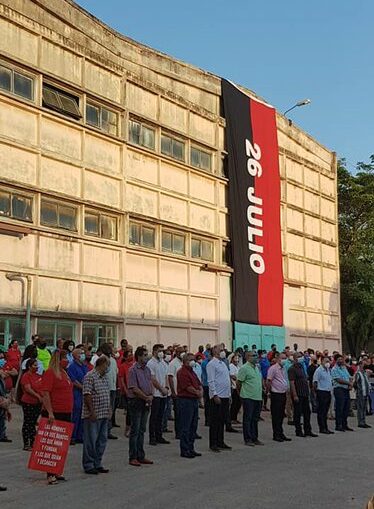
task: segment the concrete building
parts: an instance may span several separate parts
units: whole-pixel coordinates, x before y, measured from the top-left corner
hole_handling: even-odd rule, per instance
[[[12,336],[24,343],[28,326],[54,343],[59,336],[94,342],[127,337],[133,345],[156,342],[189,344],[192,350],[200,343],[223,341],[230,344],[233,337],[230,300],[231,269],[226,256],[228,242],[224,136],[225,121],[220,114],[220,78],[147,47],[118,34],[70,0],[0,0],[0,344],[7,344]],[[260,334],[265,345],[278,336],[279,342],[339,350],[340,338],[339,281],[336,192],[336,156],[278,114],[278,131],[282,194],[282,239],[284,270],[284,326],[282,331],[259,327],[243,333],[250,341]]]

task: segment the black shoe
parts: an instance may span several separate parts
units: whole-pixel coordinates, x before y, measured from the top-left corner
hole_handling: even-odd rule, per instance
[[[196,457],[200,457],[203,455],[200,453],[195,451],[192,451],[191,455],[192,454]]]
[[[331,433],[327,430],[320,430],[319,432],[320,434],[324,434],[328,435]]]
[[[358,425],[357,427],[365,429],[371,428],[371,426],[366,424],[361,424],[363,425]]]
[[[210,447],[210,450],[215,453],[219,453],[222,451],[217,447]]]
[[[258,446],[264,446],[265,444],[259,440],[258,439],[254,441],[254,444]]]
[[[290,420],[288,420],[287,423],[288,425],[293,426],[294,426],[294,421]]]
[[[305,437],[305,434],[302,432],[296,432],[296,436],[299,437]]]
[[[3,486],[0,486],[0,492],[2,492],[7,491],[7,487]]]
[[[12,443],[12,440],[6,437],[5,437],[1,439],[0,438],[0,442],[5,443]]]
[[[184,458],[188,458],[190,459],[195,458],[195,455],[191,453],[186,453],[179,455]]]
[[[85,470],[86,475],[87,474],[94,475],[98,475],[98,470],[94,468],[93,469]]]
[[[112,424],[112,427],[115,428],[121,428],[119,427],[121,426],[116,423]]]
[[[347,426],[343,429],[345,429],[345,431],[353,431],[355,430]]]
[[[371,426],[367,424],[366,424],[363,426],[367,429],[371,428],[373,426]]]
[[[318,435],[312,432],[312,431],[304,434],[306,435],[304,436],[309,437],[318,437]]]
[[[344,431],[346,430],[341,427],[337,427],[336,426],[335,431],[344,432],[346,432]]]
[[[226,432],[231,433],[238,433],[240,432],[232,427],[230,428],[226,428]]]
[[[232,447],[231,447],[224,443],[225,444],[223,444],[220,446],[217,447],[221,450],[232,450]]]
[[[170,444],[170,441],[165,440],[163,437],[160,439],[156,440],[157,444]]]
[[[247,446],[254,447],[255,445],[253,441],[250,440],[245,442],[245,446]]]
[[[154,438],[154,440],[150,440],[149,443],[149,445],[154,446],[158,445],[157,444],[157,442]]]
[[[289,442],[293,440],[292,439],[287,437],[284,435],[283,435],[280,437],[284,440],[283,441]]]
[[[175,438],[176,440],[180,440],[180,436],[178,435],[176,435]]]
[[[118,437],[110,433],[107,438],[111,440],[117,440],[118,438]]]
[[[109,473],[109,469],[107,469],[103,467],[100,467],[96,469],[98,473],[102,473],[104,474]]]
[[[327,428],[327,433],[331,435],[332,434],[334,434],[334,432],[328,429]]]
[[[283,438],[279,437],[275,437],[274,436],[273,441],[280,442],[284,442],[285,440]]]
[[[194,439],[198,440],[202,439],[202,436],[201,436],[197,434],[196,434],[194,438]]]

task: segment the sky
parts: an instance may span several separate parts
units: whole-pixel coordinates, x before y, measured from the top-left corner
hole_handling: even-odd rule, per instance
[[[346,159],[348,168],[353,171],[358,161],[367,161],[374,152],[374,0],[262,0],[192,0],[186,1],[156,0],[143,0],[139,3],[122,0],[78,0],[77,3],[104,22],[124,35],[174,57],[236,82],[252,90],[283,112],[302,99],[311,98],[311,105],[294,109],[289,115],[292,121],[327,147]]]

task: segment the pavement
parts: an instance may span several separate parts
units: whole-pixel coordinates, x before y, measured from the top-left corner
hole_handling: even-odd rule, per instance
[[[109,441],[104,458],[104,466],[110,469],[110,473],[96,476],[87,476],[81,469],[82,445],[70,446],[65,472],[68,481],[54,486],[46,486],[45,474],[27,469],[28,453],[22,451],[21,434],[21,410],[16,406],[13,410],[14,419],[8,426],[8,436],[14,440],[11,444],[0,443],[0,484],[7,485],[8,491],[0,494],[0,509],[42,509],[50,507],[54,509],[74,509],[93,508],[112,509],[134,507],[142,509],[312,509],[363,509],[369,498],[374,494],[373,461],[373,448],[374,428],[365,430],[356,427],[356,419],[350,418],[350,425],[355,428],[355,432],[337,433],[331,436],[321,435],[317,438],[295,438],[294,428],[285,424],[285,432],[293,441],[288,443],[277,443],[272,441],[271,425],[269,412],[263,412],[264,422],[259,423],[261,439],[266,446],[244,447],[241,433],[234,434],[227,433],[225,440],[234,450],[216,454],[208,451],[208,428],[204,427],[200,418],[199,430],[204,439],[196,441],[196,450],[202,453],[202,458],[186,459],[179,457],[179,444],[170,432],[164,436],[172,441],[170,445],[146,446],[146,455],[156,463],[152,466],[132,467],[128,465],[128,441],[123,435],[123,427],[114,430],[120,439]],[[118,421],[123,420],[122,411],[117,410]],[[374,417],[368,417],[367,423],[374,426]],[[313,429],[318,430],[313,415]]]

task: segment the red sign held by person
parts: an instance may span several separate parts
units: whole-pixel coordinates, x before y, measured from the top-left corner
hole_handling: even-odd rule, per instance
[[[28,466],[29,469],[47,472],[60,476],[63,472],[69,446],[74,426],[72,423],[55,420],[51,423],[45,418],[41,418],[39,424]]]

